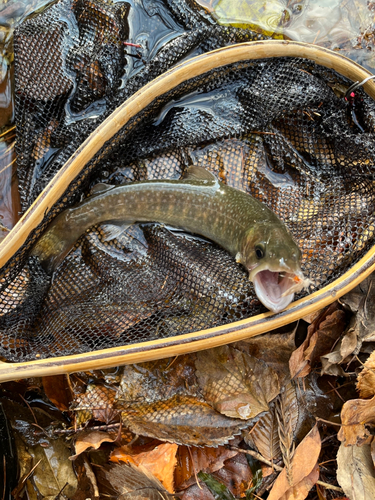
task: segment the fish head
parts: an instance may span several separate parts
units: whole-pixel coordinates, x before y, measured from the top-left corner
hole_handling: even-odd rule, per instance
[[[271,311],[278,312],[282,310],[292,302],[295,293],[308,286],[310,281],[304,278],[300,265],[301,261],[301,252],[286,227],[278,220],[276,223],[265,222],[261,224],[255,224],[246,234],[239,261],[249,270],[249,278],[253,282],[256,294],[261,302]]]

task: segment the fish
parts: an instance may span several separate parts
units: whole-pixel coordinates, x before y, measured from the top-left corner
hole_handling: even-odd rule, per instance
[[[308,286],[309,280],[304,277],[301,268],[301,252],[284,223],[265,204],[243,191],[238,190],[220,182],[215,176],[202,167],[190,166],[181,180],[147,180],[116,186],[101,184],[94,187],[92,194],[78,204],[61,212],[50,224],[31,250],[31,254],[39,258],[40,263],[47,273],[52,275],[65,258],[81,235],[94,225],[103,224],[106,232],[106,240],[117,238],[130,224],[146,222],[157,222],[208,238],[228,251],[248,272],[258,298],[266,308],[274,312],[283,311],[293,300],[295,294]]]

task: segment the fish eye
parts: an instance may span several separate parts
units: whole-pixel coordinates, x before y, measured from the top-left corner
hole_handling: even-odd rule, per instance
[[[264,256],[265,252],[263,247],[259,245],[258,244],[255,248],[255,252],[257,259],[262,259]]]

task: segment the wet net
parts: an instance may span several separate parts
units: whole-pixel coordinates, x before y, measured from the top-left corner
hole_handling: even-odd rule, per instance
[[[211,242],[158,224],[133,225],[117,239],[107,242],[100,224],[84,234],[52,277],[45,273],[30,249],[57,214],[89,194],[95,183],[120,184],[149,179],[178,179],[190,165],[199,165],[215,173],[223,181],[264,201],[287,225],[303,252],[302,270],[312,281],[310,292],[332,282],[357,261],[373,245],[375,194],[373,181],[375,104],[360,88],[347,101],[344,95],[352,82],[334,72],[305,59],[281,58],[234,63],[183,82],[138,113],[96,154],[0,273],[0,354],[5,360],[18,361],[79,353],[178,335],[240,320],[264,311],[244,270],[225,251]],[[180,61],[218,47],[260,38],[250,31],[218,26],[192,2],[108,2],[96,0],[59,0],[40,15],[26,21],[15,33],[17,160],[22,207],[25,211],[88,135],[136,90]],[[126,40],[142,45],[138,48],[123,45]]]

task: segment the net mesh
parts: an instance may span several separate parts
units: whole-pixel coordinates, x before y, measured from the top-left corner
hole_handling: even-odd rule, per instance
[[[84,352],[192,332],[242,319],[264,311],[244,270],[225,251],[209,241],[156,224],[134,225],[114,241],[106,242],[99,224],[83,235],[51,279],[42,269],[36,257],[30,256],[30,248],[57,214],[86,196],[95,183],[123,184],[137,180],[179,178],[190,165],[199,165],[215,173],[223,181],[264,201],[287,225],[303,252],[302,268],[313,284],[310,291],[334,281],[373,245],[375,192],[373,179],[375,104],[361,89],[348,101],[343,97],[351,82],[338,74],[304,59],[279,58],[230,64],[178,85],[138,113],[96,154],[0,273],[0,355],[7,360],[18,361]],[[79,145],[109,114],[146,83],[187,57],[233,43],[256,39],[260,36],[245,30],[217,26],[191,2],[144,3],[114,3],[94,0],[59,0],[42,14],[26,21],[15,33],[17,160],[22,207],[26,210]],[[129,39],[142,43],[142,50],[130,57],[122,41]]]

